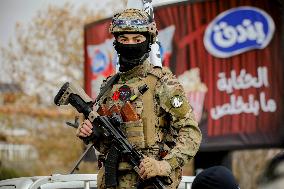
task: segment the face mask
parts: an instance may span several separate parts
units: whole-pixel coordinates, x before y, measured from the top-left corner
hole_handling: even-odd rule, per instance
[[[120,67],[119,71],[124,72],[130,70],[136,66],[143,63],[143,62],[148,56],[149,42],[147,38],[144,42],[136,44],[124,44],[117,42],[115,44],[115,48],[117,52],[120,56],[120,62],[119,60]]]
[[[115,48],[118,54],[120,54],[120,56],[128,60],[138,59],[142,57],[144,54],[148,52],[149,42],[147,38],[144,42],[135,44],[124,44],[117,42],[115,44]]]
[[[120,72],[124,72],[128,71],[141,64],[149,57],[149,53],[145,53],[141,58],[137,59],[135,59],[129,60],[122,57],[119,57],[119,70]]]

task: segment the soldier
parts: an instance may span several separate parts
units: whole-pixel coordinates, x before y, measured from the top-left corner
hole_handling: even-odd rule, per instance
[[[122,127],[125,132],[130,143],[145,156],[140,165],[140,171],[139,176],[122,157],[118,167],[118,171],[119,175],[117,188],[135,188],[139,178],[146,179],[157,176],[165,176],[171,178],[172,183],[166,188],[177,188],[181,180],[182,168],[188,161],[194,157],[199,147],[201,140],[201,133],[193,116],[192,109],[186,98],[182,87],[170,70],[166,68],[154,67],[148,60],[149,53],[151,45],[155,42],[157,34],[157,29],[154,21],[146,12],[136,9],[128,9],[114,16],[109,30],[115,36],[114,47],[119,56],[119,77],[98,101],[98,114],[102,107],[107,107],[108,111],[115,109],[121,110],[125,104],[131,102],[131,104],[137,114],[138,119],[130,120],[124,120]],[[77,130],[77,136],[81,138],[92,135],[92,124],[86,119]],[[94,141],[95,148],[101,153],[107,155],[110,145],[108,140],[103,141]],[[98,176],[98,188],[105,188],[104,167],[102,166],[99,171]],[[112,75],[102,83],[102,88],[111,80]],[[138,92],[145,85],[147,91],[142,94]]]

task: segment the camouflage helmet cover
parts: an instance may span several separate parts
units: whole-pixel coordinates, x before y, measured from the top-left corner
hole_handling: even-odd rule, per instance
[[[144,11],[137,9],[127,9],[122,12],[115,15],[114,16],[110,25],[109,31],[113,34],[129,32],[135,32],[139,33],[142,32],[146,32],[150,34],[150,36],[152,43],[155,42],[157,34],[157,29],[155,21]]]

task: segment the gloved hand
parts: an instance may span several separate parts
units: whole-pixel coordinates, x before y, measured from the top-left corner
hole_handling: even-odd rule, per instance
[[[93,126],[91,122],[90,121],[86,119],[86,120],[83,121],[77,129],[76,132],[76,136],[79,137],[87,137],[91,135],[92,134],[92,130]]]
[[[140,164],[139,169],[140,167],[140,172],[139,174],[142,179],[146,179],[157,176],[169,176],[171,172],[171,167],[169,163],[168,162],[164,160],[160,161],[156,160],[153,158],[149,157],[145,157]]]

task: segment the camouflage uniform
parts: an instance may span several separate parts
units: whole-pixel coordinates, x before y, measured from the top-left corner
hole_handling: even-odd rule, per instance
[[[130,103],[134,108],[140,119],[136,121],[128,121],[123,123],[122,127],[130,143],[134,145],[136,149],[146,156],[151,157],[157,160],[166,160],[171,167],[171,172],[170,176],[173,182],[168,188],[177,188],[181,178],[181,169],[183,165],[195,155],[199,147],[201,140],[201,133],[193,116],[192,109],[185,96],[183,88],[172,73],[168,69],[164,68],[155,67],[146,60],[142,58],[138,65],[130,69],[120,73],[120,79],[107,91],[103,95],[98,102],[98,107],[104,105],[110,109],[114,104],[122,107],[125,103],[126,98],[136,93],[139,87],[146,84],[149,88],[145,93]],[[135,9],[128,9],[114,16],[110,28],[110,32],[115,36],[125,33],[147,33],[149,37],[149,46],[155,42],[157,33],[156,25],[153,19],[149,18],[146,12]],[[138,180],[138,175],[126,161],[122,158],[118,168],[119,173],[118,184],[116,188],[125,189],[134,188]],[[107,140],[95,141],[94,144],[98,151],[106,155],[110,145]],[[104,173],[104,166],[99,170],[98,179],[98,188],[105,188]],[[110,76],[102,85],[102,88],[111,78]],[[123,98],[119,98],[121,94]]]
[[[135,108],[136,112],[140,115],[141,120],[134,122],[130,122],[124,123],[122,127],[126,134],[128,139],[136,148],[146,156],[155,158],[157,160],[166,160],[171,165],[172,171],[170,176],[173,182],[168,188],[176,188],[181,180],[182,166],[186,164],[196,153],[199,147],[201,140],[201,133],[193,116],[192,109],[187,100],[182,87],[170,70],[166,68],[159,68],[155,67],[146,60],[144,63],[125,73],[121,73],[119,81],[113,85],[112,89],[109,89],[99,101],[99,106],[104,104],[110,107],[115,104],[121,106],[125,103],[123,100],[114,98],[115,92],[123,86],[128,86],[133,95],[138,87],[146,83],[150,89],[144,94],[136,99],[132,104]],[[119,165],[119,184],[117,188],[134,188],[138,178],[138,174],[134,172],[128,163],[122,161]],[[108,151],[108,141],[96,141],[96,148],[105,155]],[[99,170],[98,188],[105,188],[103,175],[104,169]],[[160,151],[168,151],[167,155],[161,159]],[[111,77],[110,77],[101,85],[104,86]]]

